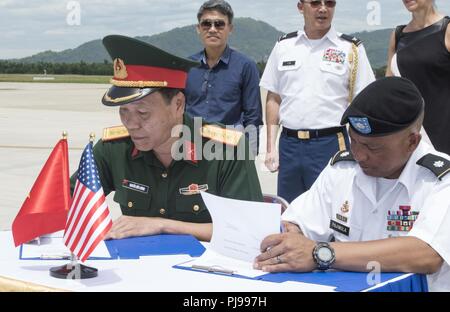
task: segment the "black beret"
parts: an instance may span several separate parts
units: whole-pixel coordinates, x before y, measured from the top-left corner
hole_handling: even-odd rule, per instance
[[[341,126],[349,122],[352,129],[361,135],[368,136],[382,136],[391,134],[406,128],[417,120],[424,108],[424,101],[417,87],[410,81],[404,78],[394,77],[387,77],[375,81],[369,85],[358,94],[344,113],[341,122]]]

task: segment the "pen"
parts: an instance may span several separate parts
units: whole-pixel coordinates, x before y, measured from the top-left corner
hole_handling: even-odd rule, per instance
[[[208,272],[221,273],[232,275],[235,273],[233,272],[235,271],[226,269],[216,266],[210,266],[196,265],[192,265],[193,270],[194,269],[206,271]]]
[[[70,255],[58,254],[41,254],[40,259],[46,260],[59,259],[70,259]]]

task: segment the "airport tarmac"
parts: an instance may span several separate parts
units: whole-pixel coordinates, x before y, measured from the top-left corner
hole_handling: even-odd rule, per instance
[[[82,151],[88,142],[90,133],[95,132],[97,141],[102,136],[103,128],[121,124],[117,108],[103,106],[100,100],[109,85],[97,84],[25,83],[0,83],[0,195],[2,200],[0,206],[0,230],[6,230],[11,229],[12,222],[54,146],[61,137],[63,131],[68,131],[69,157],[69,164],[71,173],[77,169]],[[276,195],[276,186],[277,174],[268,172],[263,164],[264,154],[260,154],[255,161],[263,192]],[[107,198],[114,220],[120,215],[120,207],[112,200],[113,194],[109,194]],[[260,151],[265,152],[265,128],[260,133]],[[263,94],[263,103],[265,103],[265,94]]]

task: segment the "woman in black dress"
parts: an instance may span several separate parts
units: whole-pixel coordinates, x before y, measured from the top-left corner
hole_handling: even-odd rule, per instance
[[[423,95],[425,102],[425,111],[424,128],[431,142],[437,150],[450,154],[450,33],[449,18],[438,12],[434,0],[403,0],[403,3],[408,11],[412,13],[412,20],[406,25],[398,26],[392,35],[390,41],[386,76],[401,76],[409,79],[414,82]]]

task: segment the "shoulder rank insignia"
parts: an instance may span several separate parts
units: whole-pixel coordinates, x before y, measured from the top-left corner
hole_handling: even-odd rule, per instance
[[[333,165],[341,161],[355,161],[355,158],[354,160],[353,156],[350,151],[344,150],[336,153],[333,157],[331,161],[331,165]]]
[[[293,32],[286,34],[282,35],[278,40],[278,42],[279,42],[286,39],[294,38],[298,36],[298,32],[296,31],[294,32]]]
[[[102,141],[105,142],[111,141],[127,137],[129,136],[129,134],[127,130],[124,126],[114,126],[116,127],[112,127],[106,128],[104,129],[103,134]]]
[[[349,35],[343,34],[340,35],[341,38],[354,44],[357,46],[361,45],[362,42],[363,41],[355,37]]]
[[[241,137],[242,137],[243,133],[239,131],[223,128],[219,126],[213,125],[206,125],[201,128],[201,133],[202,137],[208,138],[228,145],[237,146]]]
[[[416,164],[417,164],[428,169],[435,174],[438,179],[441,180],[446,174],[450,172],[450,161],[447,159],[440,156],[429,153],[418,160]]]

